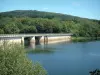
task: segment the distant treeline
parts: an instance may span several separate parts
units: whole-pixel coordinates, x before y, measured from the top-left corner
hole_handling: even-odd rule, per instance
[[[73,36],[89,37],[100,37],[100,20],[96,20],[92,19],[82,18],[74,16],[63,14],[57,13],[45,12],[33,10],[15,10],[17,11],[4,12],[0,13],[0,34],[12,34],[29,33],[72,33],[75,35]]]

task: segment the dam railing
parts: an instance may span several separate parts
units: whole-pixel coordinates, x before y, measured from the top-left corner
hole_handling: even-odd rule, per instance
[[[39,36],[70,36],[74,34],[70,33],[37,33],[39,34],[35,33],[37,34],[0,34],[0,38],[5,37],[26,37]]]

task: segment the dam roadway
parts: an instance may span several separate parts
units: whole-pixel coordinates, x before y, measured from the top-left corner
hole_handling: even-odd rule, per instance
[[[63,33],[47,33],[49,34],[45,33],[41,33],[43,34],[0,34],[0,44],[2,44],[2,43],[7,41],[8,44],[8,42],[10,43],[14,42],[12,43],[19,43],[24,44],[27,37],[29,39],[27,40],[31,43],[45,43],[43,44],[47,43],[45,44],[55,42],[68,41],[71,39],[72,34],[70,33],[65,33],[67,34]]]
[[[66,33],[68,34],[61,33],[57,34],[57,33],[52,34],[52,33],[45,34],[47,33],[44,33],[40,34],[0,34],[0,38],[5,37],[26,37],[39,36],[71,36],[73,34],[71,33]]]

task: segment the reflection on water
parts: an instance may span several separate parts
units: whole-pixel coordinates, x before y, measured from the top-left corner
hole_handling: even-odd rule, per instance
[[[48,71],[49,75],[89,75],[89,72],[94,70],[96,69],[100,69],[100,55],[99,57],[100,51],[100,41],[94,41],[90,42],[78,42],[74,43],[76,42],[72,43],[74,42],[67,43],[67,42],[52,44],[45,45],[43,44],[37,45],[34,47],[42,50],[40,51],[35,52],[37,53],[28,53],[28,57],[33,61],[39,61],[44,67],[47,71]],[[45,49],[46,51],[46,47],[47,49],[51,48],[51,50],[46,52],[44,51],[41,51]],[[54,52],[49,52],[52,51]]]
[[[39,48],[36,49],[32,50],[34,49],[30,50],[26,50],[27,53],[37,54],[41,54],[39,53],[44,54],[49,54],[55,52],[51,49],[37,49]]]
[[[38,48],[43,49],[47,49],[49,44],[54,44],[58,43],[56,44],[61,43],[70,43],[72,41],[53,41],[48,43],[46,42],[47,43],[39,42],[39,40],[37,40],[34,42],[30,42],[30,38],[23,38],[25,39],[24,44],[25,47],[28,48],[33,49]],[[35,39],[41,38],[39,37],[35,37]],[[50,48],[51,48],[51,47],[50,46]]]
[[[42,43],[38,44],[32,43],[28,43],[30,44],[24,46],[29,49],[34,49],[38,48],[43,49],[47,49],[48,48],[47,44]]]
[[[33,49],[35,49],[35,44],[34,43],[30,43],[29,47]]]
[[[27,53],[35,53],[33,54],[41,53],[45,53],[43,54],[49,53],[53,53],[54,51],[54,49],[49,47],[48,48],[48,44],[41,43],[37,44],[31,43],[30,44],[25,47],[27,48],[25,48]]]

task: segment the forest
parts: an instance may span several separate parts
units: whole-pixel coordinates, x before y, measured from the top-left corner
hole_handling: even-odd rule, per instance
[[[72,36],[81,37],[100,37],[100,20],[99,20],[84,18],[79,17],[65,14],[51,12],[47,12],[34,10],[13,10],[15,11],[1,12],[0,13],[0,34],[21,34],[25,33],[23,34],[34,33],[71,33],[74,35]]]

